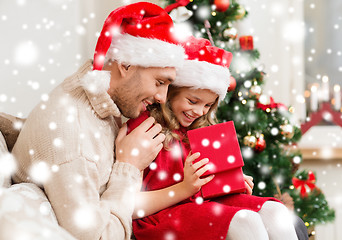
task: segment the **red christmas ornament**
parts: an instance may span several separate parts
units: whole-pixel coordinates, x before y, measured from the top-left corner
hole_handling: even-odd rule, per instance
[[[228,90],[228,92],[234,91],[236,87],[236,79],[232,76],[230,76],[230,82]]]
[[[229,0],[214,0],[214,5],[216,6],[216,10],[219,12],[224,12],[228,9],[230,4]]]
[[[257,137],[257,141],[255,147],[255,151],[258,152],[262,152],[266,147],[266,141],[264,139],[263,135],[261,136],[258,138]]]
[[[240,46],[241,50],[252,50],[254,49],[253,42],[253,37],[251,36],[242,36],[239,38]]]

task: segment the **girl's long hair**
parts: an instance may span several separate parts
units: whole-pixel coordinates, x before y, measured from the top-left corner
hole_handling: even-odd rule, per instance
[[[181,90],[189,87],[178,87],[170,85],[168,91],[166,104],[154,104],[148,107],[151,116],[155,118],[157,122],[161,124],[162,128],[162,133],[164,133],[166,137],[164,143],[164,148],[168,150],[171,142],[175,140],[180,140],[179,135],[173,130],[180,130],[181,126],[172,111],[170,102],[176,97],[177,97]],[[207,114],[204,115],[195,120],[187,129],[188,130],[199,128],[212,125],[218,123],[215,114],[216,109],[217,111],[218,101],[218,97],[214,104],[210,108]],[[187,136],[181,140],[188,144],[188,139]]]

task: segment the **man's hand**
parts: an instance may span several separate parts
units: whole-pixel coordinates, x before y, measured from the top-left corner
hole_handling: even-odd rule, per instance
[[[127,130],[127,126],[126,124],[120,129],[117,137],[115,142],[116,156],[116,161],[129,163],[133,165],[142,171],[155,159],[157,155],[163,147],[163,142],[165,139],[165,135],[159,132],[163,129],[160,124],[154,124],[155,120],[153,117],[149,117],[130,133],[126,136]]]

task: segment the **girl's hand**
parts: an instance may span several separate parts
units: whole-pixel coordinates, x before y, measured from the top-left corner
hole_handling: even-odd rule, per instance
[[[245,185],[246,189],[246,193],[249,195],[251,195],[253,190],[254,185],[253,180],[254,179],[250,176],[248,176],[244,174]]]
[[[195,163],[192,163],[201,155],[198,152],[193,154],[190,153],[185,161],[184,166],[184,178],[182,182],[183,185],[190,194],[190,196],[191,196],[198,192],[202,186],[209,182],[210,181],[214,178],[214,175],[211,175],[205,178],[199,178],[210,168],[206,165],[209,161],[210,160],[206,158],[199,161]]]

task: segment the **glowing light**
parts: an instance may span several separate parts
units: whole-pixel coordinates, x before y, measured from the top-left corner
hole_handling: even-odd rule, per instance
[[[62,147],[63,143],[63,141],[59,138],[55,138],[53,141],[53,145],[56,147]]]
[[[249,72],[252,68],[252,66],[249,61],[248,57],[244,56],[240,56],[242,55],[235,57],[235,62],[236,68],[238,71],[243,73],[244,72]]]
[[[50,130],[55,130],[57,128],[57,124],[54,122],[50,122],[49,125]]]
[[[235,157],[232,155],[230,155],[230,157],[229,155],[227,159],[228,163],[234,163],[235,161]]]
[[[85,35],[86,31],[85,27],[81,25],[79,25],[75,27],[75,30],[77,34],[81,35]]]
[[[271,71],[275,73],[279,71],[279,66],[274,64],[274,65],[271,66]]]
[[[202,197],[197,197],[195,200],[195,202],[199,205],[201,205],[204,201]]]
[[[242,154],[245,159],[250,159],[252,158],[254,154],[252,149],[249,147],[244,147],[242,150]]]
[[[296,43],[297,42],[302,42],[302,39],[303,41],[305,35],[305,31],[304,24],[300,23],[302,22],[295,21],[291,21],[293,22],[289,22],[284,28],[283,31],[283,35],[286,40]]]
[[[152,162],[149,167],[151,170],[155,170],[157,168],[157,164],[154,162]]]
[[[74,218],[75,223],[81,228],[83,228],[85,229],[93,226],[94,225],[94,221],[96,218],[95,214],[92,208],[88,207],[81,207],[75,211]]]
[[[252,86],[252,82],[248,80],[247,79],[244,83],[244,85],[246,88],[250,88]]]
[[[266,183],[264,182],[260,182],[258,183],[258,187],[260,190],[264,190],[266,187]]]
[[[285,7],[283,6],[284,5],[277,2],[275,2],[271,4],[270,9],[270,13],[275,16],[280,16],[284,14],[284,11]]]
[[[52,165],[51,170],[53,172],[58,172],[59,170],[59,166],[57,165]]]
[[[325,147],[321,149],[321,156],[326,159],[328,159],[332,157],[333,156],[333,152],[332,148],[328,147]]]
[[[18,6],[24,6],[26,4],[26,0],[18,0],[16,1]]]
[[[269,104],[269,98],[265,95],[264,94],[259,97],[259,101],[260,103],[265,105],[268,104]]]
[[[4,94],[0,94],[0,102],[6,102],[8,97],[6,97],[8,96]]]
[[[178,182],[179,181],[181,180],[181,175],[179,173],[175,173],[173,176],[173,179]]]
[[[46,102],[47,100],[48,102],[49,96],[48,94],[47,94],[43,94],[42,93],[41,100]]]
[[[301,157],[297,156],[296,156],[293,158],[293,162],[296,164],[300,164],[301,162]]]
[[[279,129],[275,127],[274,126],[271,130],[271,134],[274,136],[278,135],[279,131]]]
[[[203,139],[201,143],[203,144],[201,145],[205,147],[209,146],[209,142],[210,143],[208,139]]]
[[[17,64],[24,65],[31,65],[35,63],[38,57],[38,49],[35,44],[34,44],[30,41],[25,42],[21,43],[16,47],[15,52],[15,61]]]
[[[158,174],[158,178],[161,180],[165,180],[167,177],[167,173],[164,171],[160,171]]]
[[[174,233],[170,232],[169,232],[165,234],[164,239],[167,240],[176,240],[176,237]]]
[[[145,216],[145,214],[144,210],[141,210],[141,209],[137,211],[137,214],[139,218],[141,218]]]
[[[8,177],[12,175],[16,170],[17,167],[16,162],[12,154],[8,153],[6,153],[0,155],[0,176],[4,176]],[[0,183],[1,185],[1,181]]]
[[[223,190],[225,193],[229,193],[231,191],[231,187],[228,185],[224,185]]]
[[[34,181],[37,183],[43,184],[44,183],[50,178],[50,171],[48,166],[46,162],[40,162],[33,165],[32,166],[30,170],[30,175],[33,181]]]
[[[132,149],[131,154],[133,156],[138,156],[140,152],[139,151],[137,148],[133,148],[135,149]]]
[[[44,202],[40,204],[39,211],[41,214],[46,216],[50,214],[52,209],[51,208],[50,203],[48,202]]]
[[[213,146],[214,149],[219,149],[221,147],[221,143],[218,141],[214,141]]]
[[[196,12],[196,15],[199,19],[204,20],[209,19],[211,13],[210,8],[209,8],[205,6],[201,6],[201,8],[200,6]]]
[[[181,157],[182,153],[180,146],[177,144],[173,145],[173,146],[171,150],[171,154],[172,158],[174,158],[179,159],[177,158]]]

